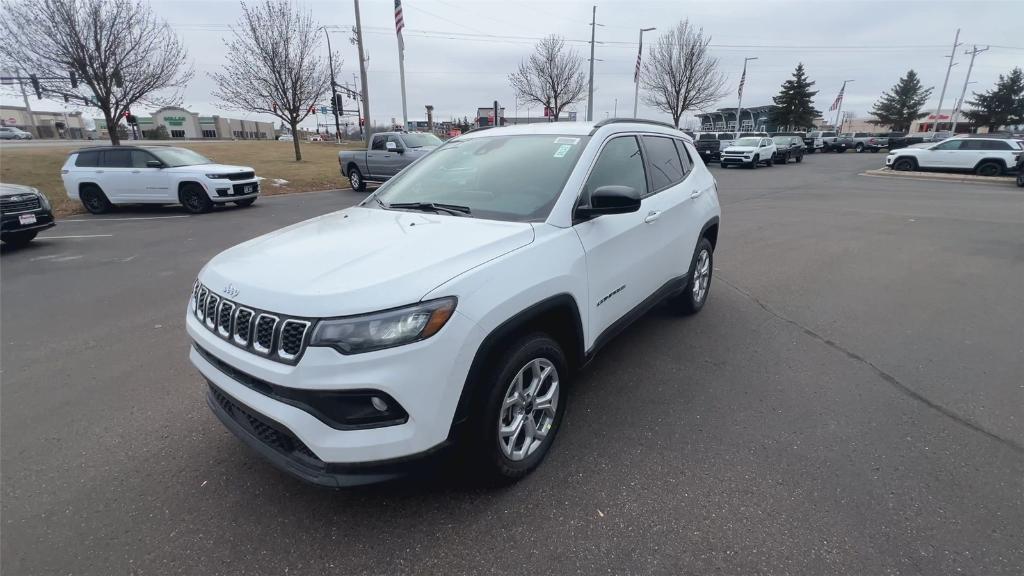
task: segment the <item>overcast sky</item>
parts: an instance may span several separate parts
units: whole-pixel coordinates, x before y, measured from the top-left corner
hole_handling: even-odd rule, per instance
[[[616,103],[619,116],[632,115],[633,75],[639,27],[657,26],[659,30],[645,35],[645,44],[686,17],[712,37],[712,49],[728,79],[729,94],[718,106],[734,106],[743,57],[758,56],[748,69],[743,106],[767,104],[801,61],[819,91],[815,105],[827,111],[844,80],[851,79],[843,108],[865,117],[882,91],[890,88],[907,69],[916,69],[925,86],[936,86],[929,108],[937,102],[956,28],[961,28],[961,40],[943,108],[950,108],[962,87],[969,58],[962,53],[973,44],[993,46],[976,59],[969,91],[989,89],[1001,73],[1024,64],[1024,1],[937,0],[899,1],[690,1],[602,0],[597,3],[597,41],[595,71],[595,120],[614,114]],[[403,0],[405,18],[406,76],[410,120],[425,119],[424,105],[433,104],[437,120],[468,116],[497,99],[510,117],[517,112],[507,75],[531,52],[536,39],[553,32],[567,38],[570,47],[588,57],[592,1]],[[240,14],[239,3],[230,1],[151,0],[154,8],[184,39],[197,74],[184,94],[183,104],[194,112],[252,118],[259,116],[229,110],[210,96],[209,72],[217,70],[224,61],[223,41]],[[393,0],[361,0],[364,39],[369,55],[369,85],[373,120],[382,124],[401,117],[397,44],[394,31]],[[332,46],[344,59],[342,82],[352,82],[359,65],[355,47],[348,42],[355,20],[352,0],[301,1],[322,24],[342,27],[332,33]],[[640,103],[641,117],[670,119]],[[59,111],[64,103],[39,103],[35,108]],[[586,101],[574,106],[583,120]],[[3,103],[21,104],[7,92]],[[527,116],[527,107],[520,104],[517,115]],[[540,115],[541,109],[533,105],[528,114]]]

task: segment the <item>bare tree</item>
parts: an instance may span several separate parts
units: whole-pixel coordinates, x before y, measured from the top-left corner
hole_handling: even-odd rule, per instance
[[[135,104],[166,105],[176,103],[180,98],[179,90],[192,78],[192,67],[186,63],[187,52],[169,25],[153,13],[148,3],[138,0],[3,0],[0,18],[0,32],[10,40],[0,44],[0,56],[39,78],[43,91],[90,99],[103,112],[112,145],[119,145],[118,120]],[[71,72],[81,81],[77,89],[71,87]],[[175,89],[171,95],[159,97],[156,93],[166,89]]]
[[[297,136],[298,124],[310,115],[315,105],[329,94],[331,73],[326,58],[321,56],[321,35],[310,11],[301,9],[288,0],[264,0],[250,4],[242,3],[242,15],[236,27],[232,27],[233,39],[225,41],[228,61],[222,72],[209,74],[216,86],[213,94],[224,102],[224,107],[277,116],[292,129],[295,160],[301,162],[300,140]],[[336,68],[341,66],[341,58],[336,57]]]
[[[570,104],[581,101],[585,97],[586,81],[583,71],[583,58],[575,51],[566,49],[564,39],[555,35],[551,35],[538,42],[534,52],[527,61],[521,62],[518,70],[510,75],[509,80],[520,103],[534,103],[552,109],[556,122],[562,111]]]
[[[705,36],[702,29],[692,27],[687,20],[681,20],[674,29],[660,36],[650,49],[641,74],[641,84],[645,90],[644,103],[672,115],[674,126],[679,127],[680,119],[685,111],[709,108],[725,95],[725,79],[719,68],[718,60],[709,54],[708,47],[712,37]]]

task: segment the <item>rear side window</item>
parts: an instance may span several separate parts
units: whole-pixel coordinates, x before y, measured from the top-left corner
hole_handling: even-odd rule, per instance
[[[647,185],[645,169],[643,159],[636,137],[630,136],[613,138],[603,148],[589,176],[584,189],[584,196],[581,200],[583,204],[589,205],[589,197],[590,193],[600,187],[610,185],[619,185],[628,186],[638,191],[642,197],[647,194]]]
[[[652,187],[655,192],[676,184],[684,178],[684,172],[680,161],[679,155],[671,138],[663,137],[643,136],[644,146],[648,156],[648,165],[650,172]]]
[[[109,168],[128,168],[132,166],[131,157],[131,150],[106,150],[101,152],[101,159],[100,163],[102,167]]]
[[[1012,149],[1008,142],[1004,141],[996,140],[982,140],[984,145],[983,150],[1008,150]]]
[[[692,160],[686,142],[679,140],[675,140],[675,143],[678,150],[684,176],[692,170]]]
[[[75,167],[98,167],[99,154],[98,151],[85,151],[78,153],[75,163]]]

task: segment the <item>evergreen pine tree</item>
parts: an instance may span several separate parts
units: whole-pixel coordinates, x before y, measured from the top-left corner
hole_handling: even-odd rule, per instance
[[[981,93],[973,93],[975,99],[967,102],[973,109],[964,110],[964,115],[978,126],[988,126],[990,131],[995,131],[1003,126],[1024,123],[1024,73],[1019,67],[1015,67],[1007,76],[1000,75],[994,89]]]
[[[810,89],[816,83],[808,80],[802,63],[799,63],[794,72],[792,78],[785,81],[782,85],[779,95],[774,97],[773,101],[777,108],[773,109],[772,116],[773,121],[779,128],[794,129],[811,128],[814,119],[821,113],[813,107],[813,98],[818,92]]]
[[[871,113],[875,117],[874,124],[890,126],[893,131],[907,131],[913,121],[926,115],[921,110],[933,90],[932,88],[923,88],[919,78],[915,71],[911,69],[887,92],[883,93],[881,97],[875,104]]]

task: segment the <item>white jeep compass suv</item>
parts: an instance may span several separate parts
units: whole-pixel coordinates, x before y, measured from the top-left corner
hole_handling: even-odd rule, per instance
[[[519,478],[537,466],[551,446],[566,408],[568,379],[612,337],[661,300],[685,315],[702,310],[709,293],[720,213],[715,180],[699,158],[690,138],[667,124],[634,120],[608,120],[597,123],[551,123],[473,131],[450,141],[415,162],[357,206],[302,222],[233,247],[215,257],[201,271],[191,294],[185,326],[192,341],[190,359],[209,383],[208,403],[224,425],[277,466],[315,484],[342,486],[387,479],[440,448],[457,443],[482,474],[498,480]]]
[[[215,205],[221,205],[231,202],[243,207],[252,205],[261,191],[253,168],[216,164],[199,154],[184,148],[164,146],[109,146],[88,148],[71,152],[60,172],[69,198],[79,200],[88,211],[95,214],[106,213],[113,205],[142,203],[163,204],[179,203],[190,213],[207,213]]]

